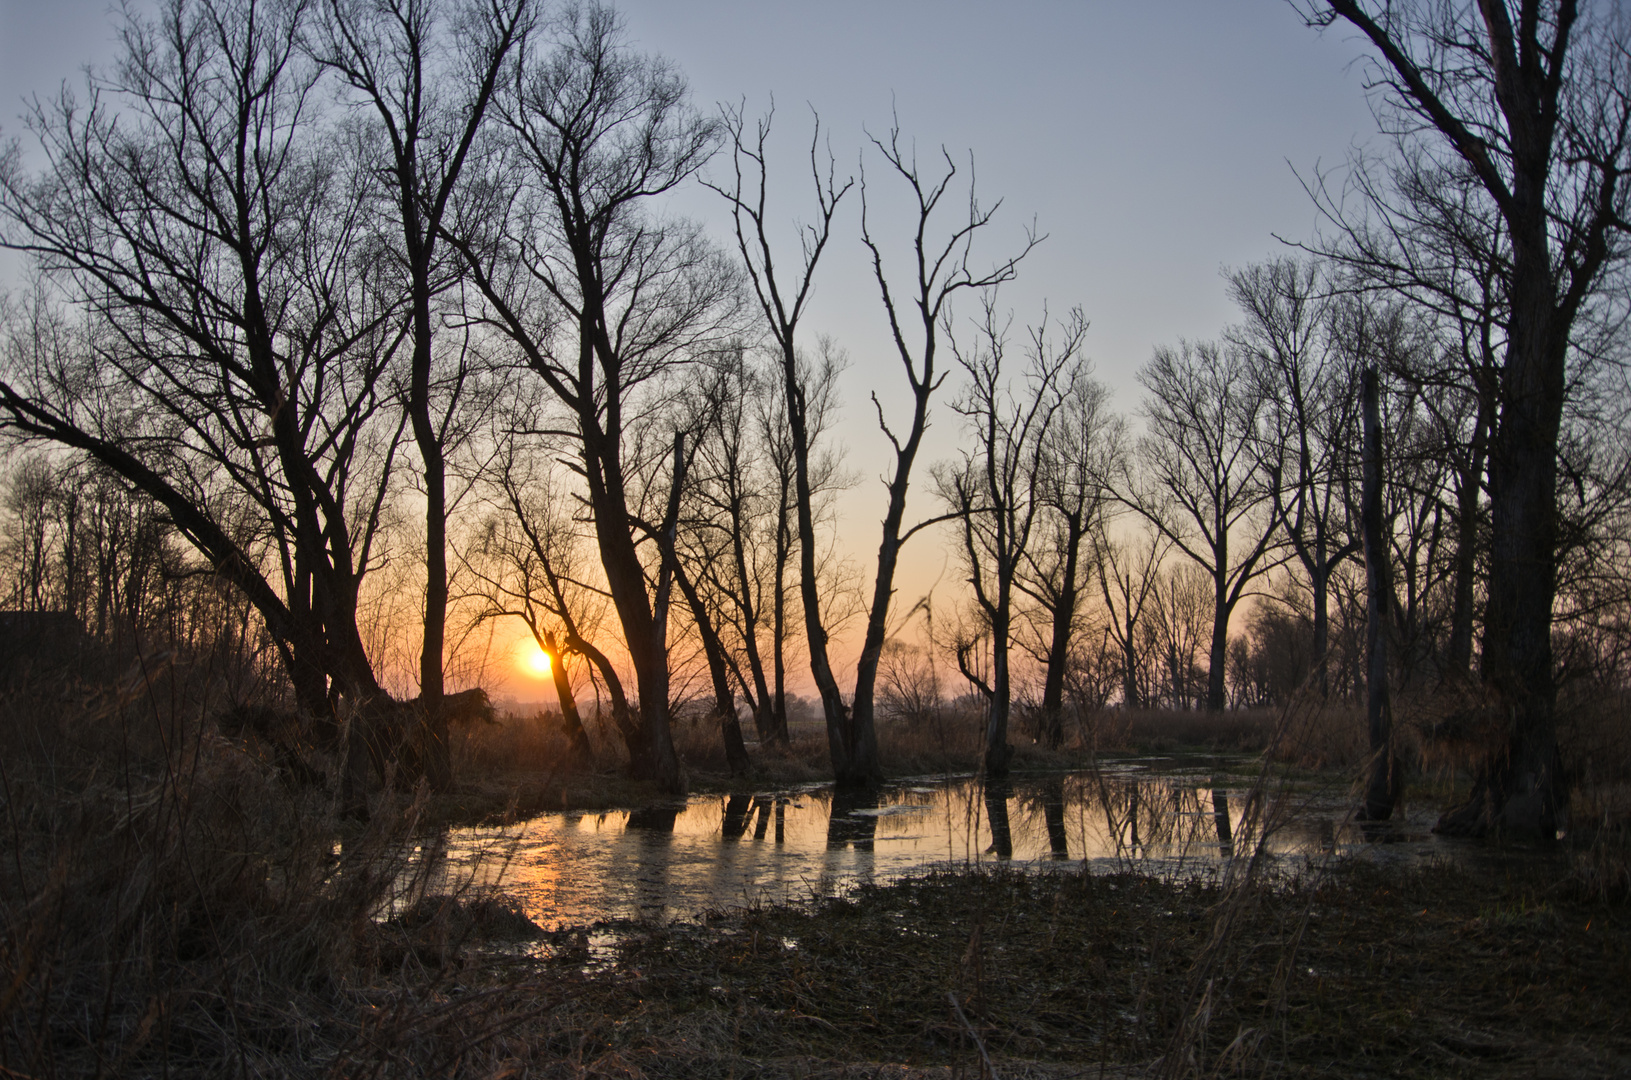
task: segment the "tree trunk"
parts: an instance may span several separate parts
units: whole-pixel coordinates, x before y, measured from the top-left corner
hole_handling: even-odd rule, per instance
[[[562,716],[562,729],[568,741],[568,757],[575,767],[592,766],[593,754],[565,668],[565,653],[552,631],[544,630],[541,644],[549,658],[551,674]]]
[[[992,679],[992,693],[988,700],[988,717],[985,735],[984,774],[989,781],[1007,777],[1014,750],[1007,740],[1011,698],[1011,686],[1008,656],[1009,639],[1007,613],[1003,612],[1000,621],[1002,626],[993,628]]]
[[[1499,831],[1553,843],[1569,793],[1557,749],[1551,631],[1556,575],[1556,513],[1557,445],[1560,428],[1566,344],[1547,341],[1548,289],[1533,284],[1514,299],[1513,334],[1506,365],[1503,415],[1492,448],[1490,465],[1492,496],[1490,571],[1483,653],[1483,677],[1511,719],[1507,739],[1478,768],[1470,800],[1442,816],[1435,830],[1449,835],[1480,836]]]
[[[611,703],[613,722],[623,740],[630,759],[630,775],[639,778],[650,776],[652,771],[649,761],[649,744],[642,727],[630,710],[621,680],[609,659],[597,648],[575,635],[569,635],[564,644],[589,660],[606,684]]]
[[[1472,458],[1465,472],[1458,477],[1456,543],[1451,627],[1447,648],[1445,675],[1447,680],[1464,683],[1470,676],[1475,612],[1476,564],[1478,523],[1478,506],[1487,454],[1488,428],[1485,414],[1484,395],[1480,394],[1472,446]]]
[[[1043,735],[1049,749],[1059,750],[1063,743],[1063,694],[1066,668],[1069,660],[1069,647],[1078,601],[1078,586],[1077,579],[1080,543],[1083,531],[1075,518],[1067,518],[1066,551],[1061,587],[1052,612],[1041,707]]]
[[[1226,583],[1220,573],[1216,585],[1214,603],[1214,616],[1209,655],[1209,666],[1206,696],[1206,708],[1208,712],[1218,713],[1223,711],[1227,703],[1225,678],[1227,657],[1228,627],[1231,609],[1225,589]],[[1220,567],[1227,564],[1220,562]]]
[[[675,562],[676,580],[687,603],[701,638],[715,696],[714,712],[719,721],[728,766],[733,776],[748,772],[752,763],[747,752],[735,706],[735,698],[730,685],[723,645],[697,590],[682,566]]]
[[[772,698],[768,713],[768,725],[761,738],[768,737],[773,744],[785,749],[791,745],[787,721],[785,688],[786,672],[785,650],[787,607],[785,576],[788,557],[793,540],[788,511],[788,489],[784,479],[778,498],[778,508],[775,568],[773,574],[772,624]]]
[[[828,635],[822,622],[817,571],[812,498],[809,471],[809,445],[804,389],[799,380],[794,352],[789,342],[784,344],[782,352],[783,382],[794,453],[795,500],[800,560],[800,590],[812,675],[821,698],[835,776],[840,786],[852,785],[854,773],[845,735],[850,727],[851,718],[840,691],[827,654]]]
[[[1379,403],[1379,379],[1374,367],[1366,367],[1363,376],[1363,440],[1362,525],[1367,588],[1366,659],[1367,720],[1371,755],[1362,806],[1356,816],[1360,821],[1384,821],[1390,818],[1403,783],[1392,739],[1392,714],[1388,680],[1387,626],[1391,594],[1388,565],[1388,546],[1383,531],[1382,484],[1383,467]]]
[[[442,705],[446,614],[449,594],[446,555],[447,522],[445,461],[440,438],[430,416],[429,370],[432,363],[428,281],[414,281],[414,349],[409,398],[410,420],[422,461],[425,496],[426,579],[420,675],[424,765],[426,778],[433,791],[446,791],[452,786],[447,721]]]
[[[640,726],[645,732],[645,743],[637,754],[631,746],[631,776],[654,781],[667,794],[683,794],[685,787],[669,728],[668,705],[669,684],[665,637],[659,633],[646,578],[632,538],[620,462],[598,430],[598,420],[592,413],[580,415],[580,428],[584,436],[584,456],[597,542],[613,603],[616,607],[636,679]]]
[[[1329,579],[1332,567],[1327,561],[1326,550],[1327,544],[1321,527],[1316,539],[1310,577],[1312,593],[1313,678],[1316,692],[1323,701],[1329,694],[1329,668],[1328,664],[1329,638]]]

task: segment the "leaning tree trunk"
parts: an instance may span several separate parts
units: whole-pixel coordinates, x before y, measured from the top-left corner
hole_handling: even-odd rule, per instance
[[[643,732],[644,746],[630,745],[630,770],[634,778],[653,780],[666,794],[684,794],[686,785],[673,744],[668,715],[670,685],[666,646],[666,617],[659,617],[653,597],[648,591],[648,580],[633,540],[621,465],[614,440],[598,431],[598,420],[592,409],[580,414],[580,428],[584,436],[584,463],[601,562],[635,673],[639,710],[638,723]]]
[[[1367,590],[1366,655],[1367,716],[1371,754],[1363,802],[1357,816],[1360,821],[1384,821],[1390,818],[1401,787],[1401,778],[1392,738],[1392,714],[1388,680],[1387,620],[1391,594],[1388,567],[1388,549],[1383,532],[1382,493],[1382,452],[1379,413],[1379,381],[1375,367],[1367,367],[1363,376],[1363,437],[1362,524]]]
[[[747,772],[751,767],[735,705],[735,696],[730,687],[725,650],[701,597],[683,566],[675,561],[675,576],[701,638],[715,696],[715,713],[719,723],[728,766],[733,776]]]
[[[562,729],[567,739],[569,760],[576,766],[592,766],[593,752],[577,706],[575,695],[565,669],[565,652],[556,636],[550,630],[543,630],[541,643],[550,661],[550,670],[562,717]]]

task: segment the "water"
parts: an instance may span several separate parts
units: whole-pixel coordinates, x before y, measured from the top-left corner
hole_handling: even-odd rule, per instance
[[[1203,872],[1256,845],[1257,814],[1248,807],[1254,763],[1246,760],[1185,761],[1155,758],[1121,763],[1098,772],[1020,778],[988,788],[970,775],[899,780],[870,795],[834,794],[830,785],[712,795],[630,811],[547,814],[513,826],[454,830],[434,852],[444,861],[435,875],[447,888],[460,881],[495,886],[520,902],[530,919],[549,930],[605,920],[667,920],[735,907],[836,895],[865,882],[886,882],[937,867],[997,864],[1068,868],[1127,868],[1171,874]],[[1432,858],[1450,850],[1428,832],[1432,810],[1407,808],[1382,845],[1345,821],[1354,802],[1345,787],[1306,785],[1280,787],[1264,803],[1273,826],[1264,849],[1280,859],[1366,851],[1391,859]]]

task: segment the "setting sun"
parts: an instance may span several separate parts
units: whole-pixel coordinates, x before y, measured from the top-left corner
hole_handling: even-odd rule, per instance
[[[529,643],[523,646],[521,661],[525,670],[531,674],[541,678],[550,675],[551,663],[549,655],[535,643]]]

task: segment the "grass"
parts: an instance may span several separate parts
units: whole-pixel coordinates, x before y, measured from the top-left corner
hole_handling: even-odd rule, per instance
[[[455,1062],[481,1063],[499,1030],[552,1004],[547,992],[519,998],[516,979],[427,963],[424,952],[403,945],[415,930],[383,915],[422,900],[432,879],[412,861],[426,800],[383,792],[366,827],[340,821],[327,792],[292,784],[269,760],[216,733],[211,719],[215,674],[156,657],[134,667],[114,686],[77,684],[70,674],[9,687],[0,704],[0,831],[0,1077],[167,1076],[445,1075]],[[487,929],[479,920],[458,922],[452,912],[489,899],[469,892],[436,900],[445,939],[473,940]]]
[[[696,927],[653,929],[629,937],[616,970],[595,980],[547,1023],[571,1027],[586,1060],[634,1062],[646,1077],[697,1075],[797,1075],[804,1062],[875,1062],[976,1071],[977,1037],[1002,1075],[1093,1075],[1097,1065],[1138,1066],[1179,1075],[1604,1076],[1631,1065],[1631,963],[1625,910],[1544,893],[1545,875],[1520,870],[1494,881],[1444,867],[1407,875],[1355,864],[1230,895],[1219,882],[1171,882],[1127,875],[946,874],[870,890],[808,910],[776,909],[736,914]],[[1229,906],[1239,909],[1222,940],[1215,934]],[[962,1027],[947,997],[954,994],[972,1028]]]
[[[224,737],[216,727],[218,673],[161,658],[133,667],[109,685],[57,678],[9,687],[0,708],[0,1077],[122,1076],[211,1077],[693,1077],[1227,1075],[1565,1076],[1614,1074],[1631,1067],[1631,840],[1619,812],[1622,777],[1599,761],[1593,823],[1577,850],[1407,872],[1354,863],[1277,875],[1249,857],[1199,881],[1120,874],[961,872],[860,889],[841,900],[717,912],[692,923],[598,927],[609,958],[586,927],[543,936],[501,892],[447,879],[436,856],[442,822],[555,808],[639,804],[651,793],[618,777],[615,757],[580,774],[555,771],[559,737],[537,720],[468,728],[454,742],[459,793],[378,792],[366,826],[340,820],[331,797],[256,745]],[[1205,729],[1193,715],[1137,715],[1077,729],[1062,754],[1022,745],[1019,768],[1063,768],[1100,751],[1191,745],[1210,731],[1214,750],[1281,745],[1285,761],[1309,761],[1338,722],[1312,713]],[[978,742],[963,723],[883,729],[885,767],[896,774],[973,768]],[[817,781],[825,770],[822,732],[800,728],[790,751],[758,754],[754,784]],[[694,782],[730,785],[713,733],[695,726],[677,734]]]

